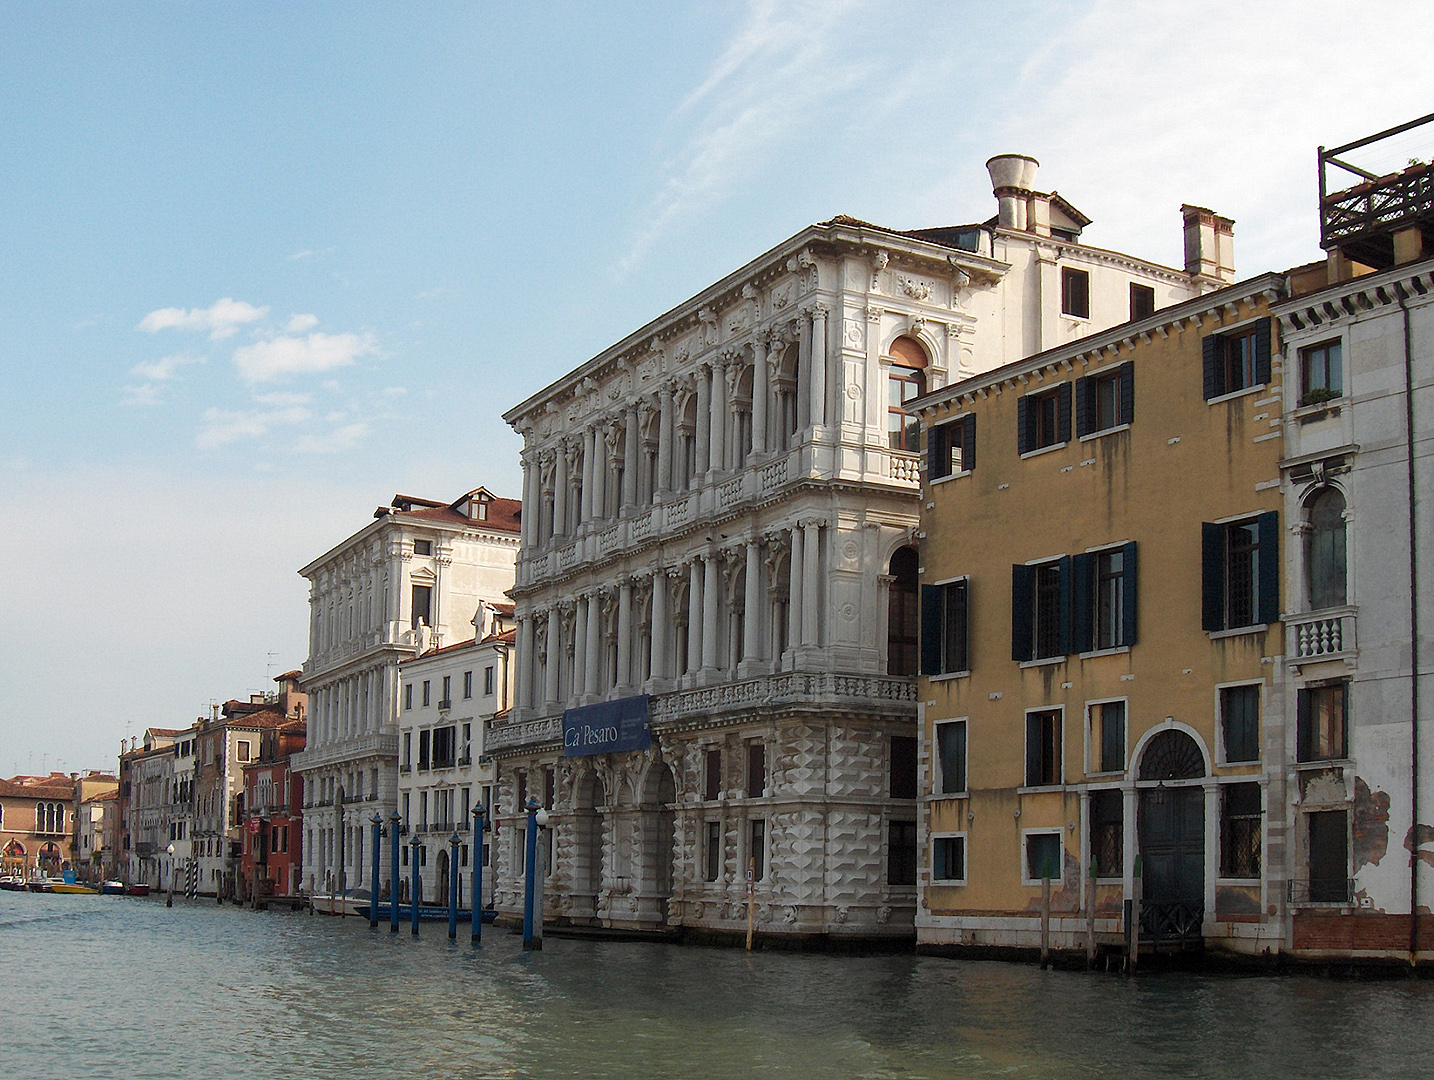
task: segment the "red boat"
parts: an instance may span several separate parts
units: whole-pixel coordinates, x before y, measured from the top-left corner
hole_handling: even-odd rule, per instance
[[[143,897],[149,895],[151,890],[149,884],[140,883],[132,884],[128,887],[127,894],[131,896]]]

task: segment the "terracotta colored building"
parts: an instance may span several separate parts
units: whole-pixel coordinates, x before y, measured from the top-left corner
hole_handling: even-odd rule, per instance
[[[29,877],[40,874],[56,875],[72,866],[72,834],[76,780],[64,773],[52,773],[46,777],[20,776],[0,780],[0,873]]]
[[[243,789],[240,818],[243,824],[239,895],[252,897],[297,895],[301,885],[303,777],[291,771],[291,756],[305,748],[306,722],[298,720],[260,733],[258,759],[243,767]]]

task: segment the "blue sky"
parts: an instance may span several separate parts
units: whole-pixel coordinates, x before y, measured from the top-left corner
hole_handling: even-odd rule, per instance
[[[981,220],[994,212],[983,161],[1001,151],[1040,157],[1039,187],[1056,188],[1094,219],[1090,241],[1173,264],[1180,260],[1179,204],[1194,201],[1236,218],[1237,268],[1243,276],[1316,259],[1314,151],[1411,118],[1434,102],[1434,77],[1424,55],[1434,18],[1422,2],[1005,3],[752,0],[698,5],[9,4],[0,9],[0,360],[7,390],[0,416],[0,605],[0,773],[111,765],[121,736],[189,722],[211,701],[244,694],[304,660],[308,601],[297,568],[362,525],[396,491],[451,498],[478,484],[516,496],[518,443],[498,413],[807,223],[844,213],[903,228]],[[1434,146],[1397,146],[1427,160]]]

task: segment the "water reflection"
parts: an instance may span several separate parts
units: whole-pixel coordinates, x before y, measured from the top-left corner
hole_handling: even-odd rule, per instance
[[[515,936],[490,931],[480,952],[448,942],[441,924],[426,925],[419,941],[363,921],[246,912],[202,902],[165,909],[161,901],[0,893],[0,942],[8,972],[0,997],[7,1028],[7,1060],[36,1076],[267,1078],[350,1076],[456,1078],[583,1076],[587,1078],[706,1077],[838,1078],[1396,1076],[1434,1075],[1434,986],[1423,982],[1351,983],[1305,979],[1145,975],[1135,981],[1001,964],[885,956],[855,958],[549,939],[542,954],[523,954]]]

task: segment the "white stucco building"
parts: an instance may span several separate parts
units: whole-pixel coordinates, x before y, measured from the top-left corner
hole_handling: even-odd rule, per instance
[[[623,927],[735,932],[745,926],[748,872],[753,875],[758,932],[793,935],[901,936],[913,933],[916,854],[916,627],[919,428],[904,404],[929,389],[1140,316],[1233,279],[1230,221],[1186,207],[1187,271],[1088,246],[1081,234],[1089,220],[1058,195],[1035,191],[1033,159],[1007,155],[988,163],[999,213],[985,224],[898,231],[842,217],[807,228],[602,352],[504,415],[524,439],[525,514],[514,596],[518,626],[515,712],[489,735],[498,770],[497,907],[512,914],[521,906],[522,804],[528,797],[552,806],[553,858],[546,894],[548,918]]]
[[[480,601],[506,604],[519,542],[519,503],[477,488],[448,503],[400,495],[375,512],[374,521],[299,571],[311,582],[310,654],[301,679],[310,699],[308,743],[292,766],[305,777],[304,889],[319,892],[366,883],[363,837],[375,809],[386,820],[396,806],[398,764],[399,662],[423,651],[470,637]]]
[[[471,858],[486,858],[490,836],[474,841],[472,809],[491,806],[494,769],[483,742],[490,723],[505,719],[512,705],[513,605],[483,605],[474,621],[475,639],[442,647],[400,664],[398,809],[403,821],[402,890],[409,889],[413,839],[420,840],[420,868],[424,903],[447,904],[452,867],[451,836],[461,837],[456,866],[461,906],[471,901]],[[381,858],[382,880],[387,882],[389,856],[386,849]],[[493,896],[491,875],[485,877],[485,899]]]

